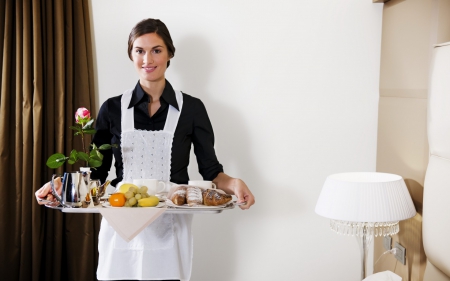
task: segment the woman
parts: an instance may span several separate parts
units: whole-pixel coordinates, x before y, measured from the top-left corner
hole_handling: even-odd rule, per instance
[[[127,91],[119,96],[108,99],[100,109],[96,125],[97,132],[94,137],[93,142],[99,145],[105,143],[116,143],[120,146],[104,153],[103,165],[92,172],[91,177],[99,179],[103,182],[107,177],[114,154],[117,178],[111,182],[113,186],[120,181],[130,182],[134,178],[155,178],[166,182],[187,183],[189,179],[187,171],[191,144],[193,144],[200,172],[205,180],[212,180],[219,188],[230,194],[235,194],[240,202],[247,202],[240,208],[247,209],[256,202],[251,192],[242,180],[233,178],[225,174],[215,155],[213,130],[203,103],[198,99],[174,90],[165,77],[165,72],[175,54],[175,49],[167,27],[159,20],[147,19],[138,23],[131,31],[128,44],[128,54],[138,72],[139,80],[135,88]],[[179,215],[163,214],[129,243],[125,242],[113,229],[106,220],[102,220],[99,238],[99,261],[97,276],[99,280],[121,280],[125,279],[150,280],[190,280],[192,264],[192,242],[191,229],[192,215]],[[47,184],[36,192],[36,197],[41,198],[47,196],[49,188]]]

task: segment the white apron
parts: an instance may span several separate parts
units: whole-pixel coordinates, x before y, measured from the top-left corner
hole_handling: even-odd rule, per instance
[[[172,279],[189,280],[191,275],[193,251],[193,240],[191,231],[192,215],[179,215],[163,214],[128,243],[120,237],[108,223],[106,219],[102,219],[98,245],[99,255],[99,260],[97,272],[97,279],[102,280],[134,279],[141,280],[167,280]],[[134,179],[141,178],[149,178],[161,180],[168,183],[170,179],[171,155],[172,143],[174,134],[182,108],[183,103],[182,92],[176,91],[176,97],[180,111],[170,105],[165,125],[163,131],[146,131],[134,129],[134,107],[128,109],[132,94],[132,90],[128,90],[123,94],[121,102],[122,126],[121,142],[124,174],[123,181],[130,182]]]

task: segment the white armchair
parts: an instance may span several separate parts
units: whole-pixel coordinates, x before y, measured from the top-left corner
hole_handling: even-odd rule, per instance
[[[431,71],[428,104],[428,137],[430,152],[429,163],[427,168],[424,186],[423,213],[423,239],[424,249],[428,259],[424,277],[424,281],[450,281],[450,41],[449,43],[437,45],[434,50],[433,61]]]

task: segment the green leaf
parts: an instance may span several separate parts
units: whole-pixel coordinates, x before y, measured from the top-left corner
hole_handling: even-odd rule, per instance
[[[82,131],[81,130],[81,128],[76,126],[70,126],[69,128],[78,132]]]
[[[99,150],[107,150],[112,148],[113,146],[109,144],[105,144],[101,145],[98,149]]]
[[[103,159],[103,155],[96,149],[92,149],[94,150],[91,150],[90,154],[90,158],[95,160],[102,161]]]
[[[78,159],[88,162],[89,160],[89,155],[83,152],[79,152],[77,153]]]
[[[55,169],[63,165],[64,163],[68,158],[69,157],[65,157],[63,154],[59,153],[55,153],[49,157],[46,163],[46,165],[50,168]]]
[[[77,152],[74,148],[74,150],[72,150],[68,158],[69,159],[68,163],[72,165],[73,164],[77,162],[78,161],[78,157]]]
[[[69,158],[77,160],[77,150],[73,149],[70,153]]]
[[[99,151],[97,149],[96,153],[98,158],[100,158],[100,160],[103,160],[103,154]]]
[[[87,125],[84,125],[82,129],[84,130],[87,129],[91,129],[92,127],[92,125],[94,121],[94,119],[89,120],[86,124]]]
[[[100,167],[102,165],[102,161],[100,160],[101,161],[91,158],[88,162],[90,167],[95,167],[93,168]]]
[[[86,134],[95,134],[96,132],[96,130],[94,129],[88,129],[84,130],[83,128],[83,132]]]

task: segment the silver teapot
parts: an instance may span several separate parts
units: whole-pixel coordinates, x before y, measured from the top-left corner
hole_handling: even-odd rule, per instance
[[[106,181],[102,186],[99,180],[90,180],[90,172],[84,171],[80,172],[76,171],[74,172],[65,172],[62,178],[62,183],[61,194],[58,194],[54,184],[55,174],[53,175],[50,183],[51,185],[52,193],[57,200],[63,207],[74,208],[85,206],[91,201],[98,204],[100,196],[103,196],[107,186],[109,185],[110,181]]]

